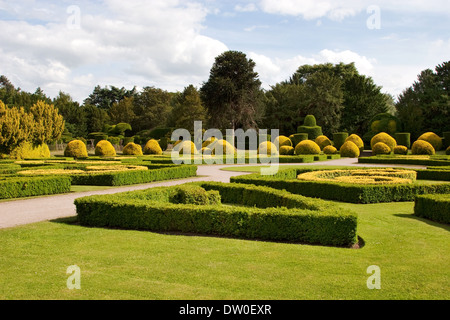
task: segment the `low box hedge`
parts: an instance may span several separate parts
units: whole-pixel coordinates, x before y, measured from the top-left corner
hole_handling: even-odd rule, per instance
[[[432,220],[436,222],[450,224],[450,194],[442,194],[438,195],[432,194],[427,195],[420,195],[415,198],[414,212],[416,216],[421,217]]]
[[[375,164],[403,164],[412,165],[435,166],[450,166],[450,156],[432,156],[428,158],[422,158],[419,156],[383,156],[379,155],[381,156],[363,157],[358,158],[358,163]]]
[[[416,169],[417,175],[417,179],[424,180],[429,180],[446,181],[450,181],[450,170],[446,169],[443,170],[439,169],[433,169],[429,168],[425,170]]]
[[[310,199],[265,187],[217,183],[196,183],[209,192],[218,191],[223,202],[238,205],[200,205],[171,203],[169,200],[176,187],[150,189],[103,196],[93,196],[75,199],[75,203],[79,220],[82,225],[100,227],[107,227],[165,232],[183,232],[262,240],[284,241],[339,246],[351,246],[357,241],[357,216],[354,212],[329,205],[326,201]],[[262,203],[260,199],[269,199]]]
[[[70,192],[71,184],[71,179],[67,177],[9,177],[7,178],[0,178],[0,199],[9,199],[25,197],[45,195],[65,193]]]

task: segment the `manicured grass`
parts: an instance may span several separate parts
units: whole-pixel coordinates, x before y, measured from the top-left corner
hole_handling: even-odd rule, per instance
[[[413,202],[360,205],[336,203],[341,206],[356,211],[359,215],[358,233],[366,244],[360,249],[352,249],[296,244],[254,241],[186,235],[171,235],[140,231],[113,230],[82,227],[74,223],[76,219],[54,222],[43,222],[20,227],[0,230],[0,299],[240,299],[450,299],[450,293],[450,227],[413,216]],[[81,290],[70,290],[66,287],[67,275],[66,268],[75,264],[81,268]],[[381,290],[368,290],[366,283],[369,276],[366,271],[370,265],[378,265],[381,270]]]

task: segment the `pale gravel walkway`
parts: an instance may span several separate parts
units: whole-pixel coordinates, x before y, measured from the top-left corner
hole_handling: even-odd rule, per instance
[[[21,225],[60,218],[75,216],[76,212],[74,201],[76,198],[93,195],[111,194],[121,192],[146,189],[152,187],[171,186],[194,181],[211,181],[230,182],[230,177],[247,174],[246,172],[235,172],[219,170],[225,167],[234,166],[232,165],[198,165],[197,177],[185,179],[164,181],[141,185],[128,186],[98,191],[84,192],[47,196],[18,200],[0,202],[0,229],[13,227]],[[337,160],[300,164],[280,164],[280,166],[317,165],[369,166],[380,167],[398,167],[425,168],[421,166],[358,164],[356,159],[350,159],[346,158]],[[234,165],[235,166],[254,166],[254,164],[246,165]]]

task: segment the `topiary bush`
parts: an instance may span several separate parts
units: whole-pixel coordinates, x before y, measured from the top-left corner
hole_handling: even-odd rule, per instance
[[[450,155],[450,145],[446,150],[446,155]]]
[[[319,136],[323,134],[322,132],[322,128],[319,126],[317,126],[315,117],[312,115],[307,115],[304,120],[304,124],[303,125],[298,127],[297,132],[300,133],[307,133],[308,135],[308,139],[313,140],[314,140]]]
[[[315,140],[315,141],[319,146],[321,149],[322,150],[327,146],[331,146],[332,144],[331,140],[326,136],[324,135],[319,135]]]
[[[360,150],[357,145],[354,142],[350,141],[346,141],[341,147],[339,151],[340,151],[340,153],[341,157],[356,158],[358,158],[360,155]]]
[[[124,156],[125,155],[135,155],[140,156],[138,155],[143,155],[142,147],[140,145],[136,144],[133,142],[129,142],[124,148],[122,152]]]
[[[391,149],[389,146],[382,142],[377,142],[373,147],[372,151],[373,155],[378,155],[389,154],[391,153]]]
[[[403,145],[399,145],[394,148],[394,154],[401,155],[407,155],[408,151],[408,148],[407,147]]]
[[[360,149],[360,153],[364,151],[364,143],[362,139],[356,134],[352,134],[344,141],[350,141],[356,144],[359,149]]]
[[[114,147],[113,146],[109,141],[105,140],[100,140],[95,147],[95,155],[98,156],[116,156],[116,152]]]
[[[446,148],[450,147],[450,132],[446,131],[448,132],[443,132],[443,138],[444,136],[443,143],[445,148]]]
[[[397,145],[397,144],[396,140],[393,137],[388,134],[384,132],[383,132],[376,134],[371,140],[371,149],[373,150],[374,145],[379,142],[382,142],[389,146],[389,147],[392,151]]]
[[[84,142],[80,140],[73,140],[69,142],[64,151],[64,157],[82,158],[87,158],[88,154],[86,146]]]
[[[202,143],[202,148],[208,147],[210,144],[217,140],[215,137],[210,137],[212,138],[209,138]]]
[[[435,150],[435,151],[439,151],[441,150],[443,145],[442,140],[443,139],[436,134],[432,132],[428,132],[423,134],[416,140],[422,140],[427,142],[431,144]]]
[[[333,142],[336,149],[339,150],[344,143],[345,143],[347,138],[348,138],[348,133],[346,132],[336,132],[338,133],[333,133]]]
[[[162,155],[163,153],[163,152],[158,142],[159,141],[153,140],[155,139],[150,139],[145,145],[143,151],[144,154],[147,155]]]
[[[220,140],[217,140],[210,145],[208,147],[212,149],[212,153],[213,155],[220,154],[220,151],[221,149],[222,155],[234,155],[236,152],[236,148],[230,143],[226,140],[222,140],[224,139]]]
[[[51,154],[48,145],[44,143],[40,145],[35,145],[30,142],[26,141],[21,143],[15,148],[10,152],[9,157],[13,159],[21,159],[50,158]]]
[[[283,146],[291,146],[292,148],[292,143],[291,139],[285,136],[281,135],[276,138],[274,142],[276,146],[277,143],[280,149]]]
[[[174,147],[174,151],[178,151],[180,156],[184,154],[184,152],[189,152],[186,154],[192,154],[190,155],[198,154],[198,150],[193,142],[189,140],[184,140],[186,141],[182,141],[179,143]]]
[[[406,133],[402,132],[403,133],[396,133],[394,136],[397,142],[397,145],[404,146],[408,149],[410,149],[411,145],[410,137],[410,133]]]
[[[330,145],[323,148],[323,153],[326,154],[337,154],[338,152],[337,148],[336,148],[333,146]]]
[[[282,146],[281,148],[280,146],[279,154],[282,155],[294,155],[295,149],[291,146]]]
[[[305,141],[301,141],[295,148],[295,154],[298,155],[316,154],[320,154],[321,150],[318,144],[313,141],[309,140],[303,140]]]
[[[278,153],[278,151],[276,145],[269,141],[265,141],[260,144],[257,150],[258,154],[260,155],[264,155],[268,156],[277,155]]]
[[[435,150],[432,145],[428,142],[424,140],[418,140],[414,142],[411,148],[411,153],[414,155],[433,155],[435,154]]]
[[[294,147],[300,143],[301,141],[308,140],[308,134],[306,133],[299,133],[291,135],[292,138],[290,138],[293,144],[293,148]]]
[[[171,203],[180,204],[206,205],[217,205],[221,203],[221,199],[220,194],[217,190],[213,190],[207,191],[200,186],[196,185],[185,184],[187,185],[182,185],[175,187],[176,191],[169,200]]]

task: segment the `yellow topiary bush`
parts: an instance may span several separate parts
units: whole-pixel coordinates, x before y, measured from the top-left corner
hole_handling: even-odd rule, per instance
[[[428,132],[423,134],[416,140],[422,140],[427,142],[431,144],[435,150],[435,151],[439,151],[442,149],[443,145],[442,138],[440,137],[436,134],[432,132]]]
[[[211,155],[212,150],[208,147],[202,147],[201,152],[203,155]]]
[[[130,142],[124,147],[123,152],[122,150],[123,155],[143,155],[143,153],[141,145],[136,144],[132,142]]]
[[[396,146],[394,149],[394,154],[401,155],[407,155],[408,152],[408,148],[405,146]]]
[[[257,150],[258,154],[260,155],[264,155],[269,156],[276,155],[279,153],[275,144],[269,141],[265,141],[260,144]]]
[[[187,140],[180,142],[174,149],[174,151],[178,151],[179,153],[179,155],[183,155],[185,151],[188,151],[188,154],[194,155],[192,154],[198,154],[198,150],[193,142],[189,140]]]
[[[320,154],[321,150],[318,144],[311,140],[304,140],[297,144],[297,146],[295,148],[295,154],[299,155],[314,154]]]
[[[212,137],[206,140],[202,143],[202,151],[203,149],[203,148],[207,147],[212,143],[217,140],[215,137]]]
[[[9,156],[10,158],[15,159],[40,158],[50,158],[51,155],[50,152],[48,145],[44,143],[40,145],[35,145],[30,142],[25,141],[27,142],[23,142],[18,146],[12,150]]]
[[[163,152],[159,144],[155,139],[150,139],[152,140],[147,141],[146,145],[144,146],[143,153],[146,155],[162,155],[163,153]]]
[[[340,155],[343,157],[356,158],[360,156],[360,150],[357,145],[353,142],[351,141],[347,141],[341,146],[340,151]]]
[[[331,146],[332,144],[331,140],[326,136],[324,135],[320,135],[315,139],[315,143],[319,145],[320,149],[322,150],[327,146]]]
[[[324,155],[325,154],[337,154],[338,152],[337,148],[336,148],[333,146],[330,145],[323,148]]]
[[[64,157],[83,158],[87,158],[88,154],[86,146],[83,141],[79,140],[73,140],[69,142],[64,151]]]
[[[391,153],[391,149],[389,146],[382,142],[377,142],[373,147],[372,151],[373,155],[378,155],[389,154]]]
[[[236,148],[231,144],[227,141],[222,139],[223,140],[217,140],[214,142],[209,146],[212,150],[212,153],[213,155],[220,154],[220,151],[218,150],[222,150],[222,155],[234,155],[236,152]]]
[[[360,152],[364,151],[364,143],[362,139],[357,135],[355,134],[351,134],[346,140],[346,141],[350,141],[354,143],[359,148]]]
[[[411,153],[414,155],[433,155],[435,154],[435,150],[432,145],[428,142],[424,140],[416,140],[418,141],[414,142],[411,148]]]
[[[278,147],[281,148],[283,146],[291,146],[292,148],[292,143],[291,139],[285,136],[281,135],[276,138],[274,142],[276,146],[277,143],[278,145]]]
[[[95,155],[98,156],[116,156],[116,152],[114,147],[113,146],[109,141],[105,140],[102,140],[98,142],[95,148]]]
[[[393,137],[388,134],[384,132],[381,132],[374,136],[371,140],[371,145],[372,151],[374,146],[374,145],[379,142],[382,142],[389,146],[389,147],[392,151],[397,145],[397,144],[396,140]]]
[[[281,146],[279,152],[280,155],[294,155],[295,149],[291,146]]]

